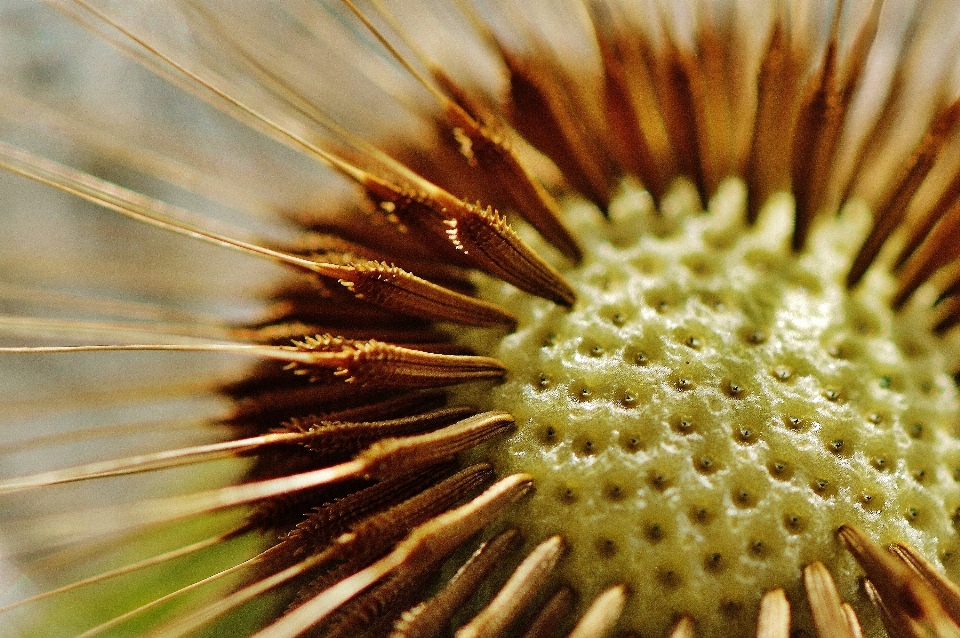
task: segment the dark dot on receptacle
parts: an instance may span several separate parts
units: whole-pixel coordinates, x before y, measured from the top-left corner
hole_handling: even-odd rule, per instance
[[[771,476],[779,480],[788,480],[792,475],[792,471],[790,466],[786,461],[780,460],[775,460],[770,462],[769,462],[767,467]]]
[[[672,429],[676,432],[682,435],[687,435],[692,434],[695,430],[695,424],[691,417],[685,416],[675,416],[672,421]]]
[[[722,384],[724,392],[730,397],[736,399],[740,399],[747,395],[747,389],[745,385],[740,382],[733,380],[727,380]]]
[[[777,380],[782,381],[787,381],[791,379],[793,375],[793,371],[791,367],[784,365],[777,365],[771,370],[772,374]]]
[[[625,490],[618,484],[608,484],[604,490],[604,496],[611,501],[620,501],[624,499],[626,495]]]
[[[839,402],[843,399],[843,394],[842,389],[838,388],[831,387],[823,390],[822,394],[824,398],[831,402]]]
[[[629,452],[635,452],[639,450],[643,447],[643,443],[639,437],[627,435],[625,436],[621,435],[620,442],[623,449]]]
[[[707,455],[694,457],[694,468],[701,474],[708,475],[713,473],[719,469],[717,462],[711,457]]]
[[[806,520],[800,515],[792,512],[784,515],[783,521],[784,523],[784,527],[792,534],[802,533],[806,526]]]
[[[680,587],[682,584],[682,578],[675,570],[668,568],[659,568],[655,570],[655,577],[661,586],[667,589],[674,589]]]
[[[726,566],[722,556],[719,552],[714,552],[707,555],[703,562],[703,566],[706,571],[714,573],[718,573],[724,570],[725,566]]]
[[[648,484],[654,489],[658,491],[665,491],[670,485],[670,479],[666,474],[658,470],[653,470],[648,475]]]
[[[691,509],[689,513],[689,517],[692,522],[699,525],[707,525],[715,519],[715,513],[706,507],[700,506],[696,506]]]
[[[558,432],[556,428],[551,425],[543,428],[541,432],[541,439],[543,443],[550,444],[557,442],[558,438]]]
[[[613,558],[617,553],[617,544],[611,539],[603,538],[597,540],[597,550],[601,557],[608,558]]]
[[[746,488],[735,488],[732,492],[732,499],[735,505],[741,508],[751,508],[755,506],[757,501],[755,494]]]
[[[653,523],[646,526],[644,530],[644,535],[647,540],[653,543],[656,543],[662,541],[666,535],[665,531],[659,523]]]
[[[878,511],[882,509],[883,505],[883,499],[878,496],[871,493],[863,493],[859,499],[860,503],[865,509],[873,511]]]
[[[833,487],[827,479],[821,478],[816,478],[811,481],[810,487],[815,493],[822,497],[829,497],[833,492]]]
[[[804,430],[807,424],[806,420],[802,417],[797,416],[793,415],[785,415],[783,419],[784,424],[790,429],[795,430]]]
[[[845,452],[846,442],[842,439],[836,438],[838,439],[833,439],[827,442],[826,446],[827,450],[834,454],[839,455]]]
[[[577,492],[571,487],[567,486],[563,486],[559,488],[557,495],[559,501],[565,504],[574,504],[578,499]]]

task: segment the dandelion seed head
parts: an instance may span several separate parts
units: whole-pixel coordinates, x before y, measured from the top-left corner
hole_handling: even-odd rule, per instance
[[[901,538],[935,558],[955,552],[954,512],[960,488],[949,469],[960,460],[960,444],[953,434],[960,403],[939,339],[914,327],[930,320],[921,304],[897,315],[888,308],[891,278],[877,275],[853,293],[843,283],[853,240],[865,231],[864,211],[853,205],[815,230],[810,249],[797,255],[788,248],[792,217],[788,198],[771,201],[754,229],[744,224],[742,183],[724,183],[706,211],[679,185],[667,198],[675,217],[666,220],[640,192],[626,188],[614,202],[609,223],[587,204],[570,204],[578,237],[584,238],[585,263],[563,271],[577,292],[577,304],[567,313],[496,284],[486,284],[483,295],[517,311],[520,326],[488,351],[511,371],[503,385],[466,395],[471,404],[502,406],[522,425],[509,439],[476,451],[502,473],[527,472],[535,477],[538,492],[503,523],[518,526],[530,540],[560,534],[570,547],[557,577],[574,584],[588,602],[613,583],[625,583],[638,600],[658,600],[660,604],[628,606],[621,625],[645,635],[665,635],[674,617],[690,615],[703,635],[748,634],[762,592],[783,586],[793,599],[803,599],[798,576],[804,566],[818,559],[830,568],[844,599],[856,601],[861,612],[870,605],[858,591],[860,570],[833,534],[848,520],[882,543]],[[943,566],[954,575],[955,560]]]
[[[942,574],[955,578],[960,502],[958,411],[960,292],[960,155],[952,3],[603,0],[596,2],[329,2],[56,0],[68,37],[34,38],[28,1],[9,0],[16,37],[0,42],[0,75],[22,66],[0,89],[0,167],[89,201],[40,223],[35,206],[60,200],[4,175],[0,264],[0,364],[35,395],[2,400],[17,440],[0,444],[0,543],[39,585],[1,609],[38,632],[187,634],[469,636],[786,636],[791,628],[822,638],[861,624],[870,638],[918,619],[947,633],[960,625],[960,596]],[[56,438],[22,434],[50,415]],[[158,395],[190,423],[174,424]]]

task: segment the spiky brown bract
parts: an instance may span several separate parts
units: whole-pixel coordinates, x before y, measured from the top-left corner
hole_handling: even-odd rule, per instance
[[[946,337],[960,319],[958,105],[950,68],[955,10],[949,2],[893,3],[610,2],[430,6],[228,2],[117,5],[65,0],[52,3],[63,13],[179,89],[248,127],[286,148],[269,147],[267,163],[281,178],[232,164],[229,150],[212,146],[188,153],[195,138],[162,124],[151,138],[148,113],[114,121],[56,94],[31,93],[13,80],[0,88],[4,133],[0,166],[160,229],[282,265],[290,271],[255,300],[267,306],[259,319],[211,318],[190,302],[185,279],[217,279],[212,272],[185,274],[181,263],[155,265],[137,250],[126,297],[70,296],[70,278],[46,277],[36,257],[10,260],[24,273],[3,290],[13,309],[2,327],[37,338],[53,333],[59,344],[46,349],[14,342],[4,350],[5,365],[16,370],[24,357],[97,356],[97,365],[124,354],[253,356],[262,361],[229,384],[207,375],[185,387],[162,377],[131,393],[136,408],[159,396],[222,398],[230,408],[202,421],[223,440],[184,436],[172,444],[67,459],[59,469],[23,468],[0,484],[0,497],[17,503],[1,539],[18,562],[53,571],[82,557],[85,569],[46,585],[52,609],[78,592],[88,619],[52,625],[67,632],[143,631],[153,624],[157,636],[185,635],[264,603],[241,630],[261,636],[445,635],[460,627],[458,635],[608,635],[628,605],[651,605],[617,582],[590,600],[576,601],[577,582],[557,583],[554,574],[568,547],[563,535],[533,539],[534,550],[518,556],[516,531],[507,530],[479,545],[477,539],[536,486],[526,473],[497,477],[486,462],[466,466],[463,453],[516,427],[510,414],[448,405],[443,388],[508,374],[500,362],[465,350],[458,325],[510,330],[514,313],[475,296],[476,271],[564,307],[576,304],[574,291],[551,262],[585,257],[559,202],[582,197],[596,205],[597,224],[624,183],[639,182],[659,205],[677,178],[689,179],[704,204],[727,176],[740,176],[747,188],[746,222],[755,223],[770,195],[789,189],[795,204],[792,250],[802,256],[815,223],[859,198],[873,210],[872,227],[845,275],[849,290],[878,269],[893,269],[895,307],[937,298],[928,330]],[[901,544],[887,550],[846,524],[836,535],[865,571],[864,590],[891,636],[960,635],[960,595],[928,558]],[[790,582],[757,594],[757,636],[787,636],[792,622],[822,635],[858,636],[857,612],[840,599],[828,568],[815,560]],[[140,172],[139,189],[47,159],[57,138],[75,142],[96,157]],[[219,548],[246,541],[247,562],[233,556],[184,583],[147,583],[150,568],[176,568],[186,556],[226,556]],[[339,199],[319,184],[308,201],[282,201],[283,174],[329,169],[355,190]],[[219,208],[235,207],[252,227],[269,215],[293,223],[268,239],[191,213]],[[202,470],[179,474],[141,495],[128,486],[129,475],[199,463]],[[65,421],[117,394],[109,391],[65,393]],[[153,431],[150,417],[135,416],[135,424],[81,431],[80,441]],[[93,479],[106,503],[82,506],[56,486]],[[505,218],[520,219],[557,250],[538,255]],[[128,572],[134,575],[128,597],[96,589]],[[696,617],[666,618],[675,636],[697,635]],[[187,593],[229,579],[231,593],[188,599]],[[52,505],[41,515],[27,505],[35,492]],[[808,601],[787,599],[783,592],[802,582]],[[3,611],[17,614],[38,600],[12,601]],[[146,379],[156,359],[139,359],[134,367]],[[11,443],[5,454],[53,443]],[[129,296],[140,290],[160,308]],[[46,305],[47,320],[26,312]],[[470,604],[477,589],[495,592]],[[76,345],[91,332],[95,346]]]

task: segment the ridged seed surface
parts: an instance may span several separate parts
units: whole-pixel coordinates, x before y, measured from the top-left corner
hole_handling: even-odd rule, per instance
[[[568,311],[500,284],[488,284],[483,295],[520,314],[520,329],[506,337],[474,335],[473,345],[509,367],[507,382],[463,398],[482,407],[512,411],[519,426],[513,435],[478,452],[494,463],[500,475],[524,471],[535,476],[536,494],[515,509],[508,524],[520,526],[529,548],[552,534],[561,534],[570,544],[559,573],[587,602],[613,583],[627,583],[632,594],[621,626],[651,636],[664,635],[678,614],[692,614],[704,636],[725,636],[752,629],[762,593],[784,586],[802,623],[801,567],[817,559],[828,564],[845,599],[867,608],[856,582],[860,572],[834,535],[841,523],[854,523],[879,542],[907,541],[957,576],[955,513],[960,505],[960,447],[955,436],[959,399],[944,362],[950,348],[930,335],[929,321],[918,302],[897,316],[888,309],[892,282],[875,272],[852,294],[841,281],[865,226],[864,211],[851,210],[817,228],[808,251],[795,256],[788,247],[792,211],[788,199],[767,207],[757,227],[743,223],[741,185],[725,183],[708,213],[700,213],[687,189],[675,189],[657,214],[641,193],[626,191],[614,205],[609,223],[587,206],[572,210],[569,218],[586,245],[586,262],[563,273],[577,291],[578,302]]]

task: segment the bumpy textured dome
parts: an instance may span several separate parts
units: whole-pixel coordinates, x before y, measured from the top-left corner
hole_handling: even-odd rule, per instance
[[[670,619],[689,613],[709,635],[748,629],[761,592],[791,582],[806,564],[819,560],[830,566],[846,599],[857,599],[859,569],[833,535],[844,523],[856,525],[881,542],[906,541],[933,557],[948,557],[956,549],[952,528],[960,498],[960,444],[955,435],[959,400],[939,341],[915,328],[924,313],[889,311],[890,279],[876,275],[852,296],[842,285],[852,240],[865,229],[865,211],[852,207],[816,229],[808,251],[797,257],[789,251],[790,201],[782,197],[771,202],[755,229],[743,224],[743,185],[724,184],[704,214],[694,193],[678,187],[657,212],[644,194],[629,190],[614,201],[609,223],[583,204],[571,214],[586,254],[583,266],[563,272],[578,294],[570,312],[529,298],[502,284],[487,284],[484,296],[518,312],[520,328],[491,345],[478,335],[480,349],[504,362],[510,370],[504,384],[466,397],[480,406],[498,406],[513,413],[520,427],[507,441],[483,446],[475,456],[492,460],[499,473],[527,472],[535,478],[536,495],[506,518],[532,540],[560,534],[570,546],[559,573],[589,600],[614,583],[626,583],[638,600],[659,600],[659,604],[628,606],[622,623],[646,636],[667,633]],[[801,595],[798,582],[789,593]]]

